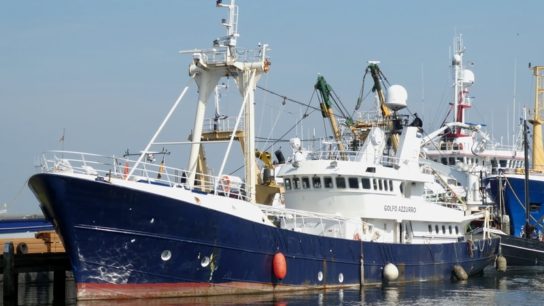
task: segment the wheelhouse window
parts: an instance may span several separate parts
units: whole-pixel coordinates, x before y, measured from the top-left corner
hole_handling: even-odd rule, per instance
[[[389,180],[389,190],[391,191],[395,190],[393,188],[393,181],[391,180]]]
[[[294,189],[300,189],[301,187],[300,180],[301,179],[296,177],[294,178],[293,179],[293,185]]]
[[[310,188],[310,184],[309,179],[308,177],[302,177],[302,188],[304,189],[308,189]]]
[[[349,176],[348,181],[349,188],[354,189],[358,189],[359,187],[358,179],[355,177],[350,177]]]
[[[321,177],[314,176],[312,179],[312,184],[314,189],[318,189],[321,188]]]
[[[375,190],[379,189],[377,187],[377,180],[375,179],[373,179],[373,189]]]
[[[336,177],[336,187],[340,189],[342,189],[346,188],[346,182],[344,177]]]
[[[324,184],[325,188],[333,188],[333,182],[331,177],[324,177]]]
[[[292,189],[291,180],[291,179],[286,178],[284,181],[284,185],[286,190],[290,190]]]
[[[368,178],[362,178],[361,181],[363,190],[364,189],[369,189],[371,188],[370,179]]]
[[[383,189],[383,182],[380,178],[380,180],[378,180],[379,190],[382,191]]]

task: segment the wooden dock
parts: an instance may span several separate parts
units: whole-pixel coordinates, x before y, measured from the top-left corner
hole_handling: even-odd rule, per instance
[[[17,304],[19,273],[34,272],[48,272],[53,271],[54,276],[53,283],[53,300],[59,302],[64,301],[65,295],[66,271],[70,271],[71,267],[69,259],[65,252],[61,242],[55,232],[41,232],[36,234],[36,238],[26,238],[0,239],[3,246],[3,252],[0,256],[0,270],[3,275],[3,298],[4,304]]]

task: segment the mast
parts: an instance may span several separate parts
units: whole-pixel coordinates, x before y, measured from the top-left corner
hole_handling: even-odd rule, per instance
[[[221,0],[217,0],[216,7],[225,8],[229,10],[228,21],[223,18],[221,22],[227,31],[227,35],[213,40],[213,49],[203,50],[190,50],[180,52],[192,54],[193,60],[189,68],[189,74],[197,84],[199,94],[194,126],[192,133],[192,142],[188,166],[187,183],[191,188],[195,187],[197,177],[196,173],[206,107],[210,95],[222,77],[234,77],[244,101],[246,146],[244,151],[246,164],[245,171],[245,183],[250,201],[255,203],[256,163],[254,155],[255,147],[254,92],[257,83],[262,73],[268,72],[270,63],[266,57],[267,44],[259,45],[257,50],[240,50],[236,48],[238,35],[237,31],[238,11],[235,0],[231,0],[230,4],[223,4]]]
[[[533,145],[532,160],[533,164],[531,169],[540,172],[544,171],[544,149],[542,137],[542,125],[543,121],[542,117],[542,113],[544,110],[544,66],[534,66],[533,69],[533,74],[535,78],[535,90],[534,113],[533,119],[529,121],[533,126],[533,137],[532,141]]]
[[[463,57],[465,49],[463,45],[462,35],[460,35],[456,38],[454,54],[452,62],[454,77],[454,92],[453,105],[454,115],[453,122],[465,123],[465,109],[470,108],[471,106],[471,102],[468,95],[469,93],[468,87],[474,83],[474,74],[469,70],[464,68],[463,61]],[[456,128],[455,131],[454,136],[462,136],[461,132],[462,128]]]
[[[530,169],[529,165],[528,148],[528,141],[527,132],[528,134],[527,121],[525,114],[524,116],[523,125],[524,159],[525,164],[524,189],[525,195],[524,199],[525,207],[525,224],[524,228],[525,234],[525,238],[529,238],[531,233],[529,223],[529,212],[530,208],[529,197],[529,173]]]

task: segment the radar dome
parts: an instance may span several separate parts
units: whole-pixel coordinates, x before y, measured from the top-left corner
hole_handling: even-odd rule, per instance
[[[399,85],[393,85],[388,88],[387,93],[386,102],[386,106],[395,111],[405,108],[407,105],[407,92],[405,88],[403,86]]]
[[[473,72],[470,70],[467,69],[463,70],[463,84],[466,86],[470,86],[474,84],[475,80],[475,76]]]

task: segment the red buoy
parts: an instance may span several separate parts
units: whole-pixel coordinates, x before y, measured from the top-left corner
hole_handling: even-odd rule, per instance
[[[273,262],[273,271],[276,278],[280,280],[284,279],[287,273],[287,266],[285,256],[280,252],[279,252],[274,255]]]

